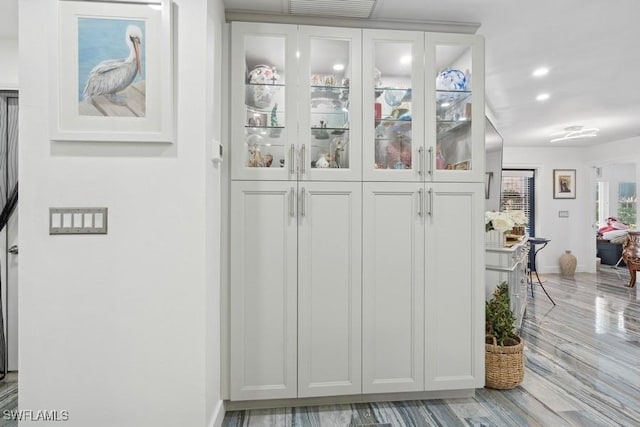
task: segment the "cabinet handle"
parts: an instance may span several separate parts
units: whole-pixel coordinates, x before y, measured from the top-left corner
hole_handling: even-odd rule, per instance
[[[306,192],[304,186],[301,190],[301,203],[300,212],[301,216],[305,216],[306,211],[305,207],[306,197]]]
[[[428,191],[428,203],[429,201],[428,207],[427,214],[432,217],[433,217],[433,192],[431,188]]]
[[[423,157],[424,149],[423,147],[419,147],[418,151],[419,167],[418,173],[420,177],[421,176],[422,176],[424,172],[424,159]]]
[[[429,147],[428,151],[429,155],[428,166],[428,174],[431,176],[433,172],[433,168],[432,170],[433,164],[433,147]]]
[[[295,170],[294,167],[294,150],[295,152],[294,144],[291,144],[289,152],[289,172],[292,176],[293,175]]]
[[[291,217],[295,217],[295,192],[294,187],[290,187],[289,200],[289,213]]]
[[[419,203],[418,214],[419,216],[423,216],[423,196],[424,190],[421,188],[418,193],[419,195]]]
[[[301,175],[303,175],[306,173],[306,169],[305,150],[306,152],[305,144],[302,144],[301,150],[300,153],[300,167]]]

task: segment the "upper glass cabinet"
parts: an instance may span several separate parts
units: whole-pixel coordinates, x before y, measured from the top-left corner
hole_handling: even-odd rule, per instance
[[[438,181],[481,181],[484,168],[484,94],[483,46],[481,37],[443,34],[432,35],[428,34],[427,45],[434,54],[433,75],[428,80],[428,85],[434,84],[433,97],[428,109],[435,121],[431,135],[436,144],[432,148],[433,157],[427,160],[432,163],[434,179]]]
[[[282,25],[233,23],[233,32],[232,79],[233,83],[231,105],[233,110],[232,119],[232,179],[295,179],[295,163],[296,107],[295,103],[296,77],[296,40],[295,27]]]
[[[396,31],[365,30],[363,56],[366,67],[363,78],[365,104],[368,109],[364,116],[365,137],[364,160],[365,179],[380,180],[421,180],[424,173],[423,92],[423,58],[424,54],[423,33]]]
[[[361,30],[304,26],[299,28],[300,78],[301,102],[300,106],[299,177],[304,180],[361,180],[361,65],[360,61],[361,43]]]
[[[268,180],[407,181],[484,182],[484,42],[481,36],[412,31],[359,29],[233,22],[231,53],[231,179]]]

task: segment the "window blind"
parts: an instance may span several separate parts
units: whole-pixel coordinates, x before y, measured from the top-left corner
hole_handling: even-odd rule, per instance
[[[502,187],[500,202],[500,210],[523,210],[529,221],[526,230],[530,236],[534,236],[535,231],[534,202],[534,170],[514,170],[504,169],[502,172]]]

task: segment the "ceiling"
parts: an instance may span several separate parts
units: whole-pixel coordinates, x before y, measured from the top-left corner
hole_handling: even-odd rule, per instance
[[[478,32],[486,39],[486,103],[493,114],[496,127],[503,136],[507,146],[586,146],[640,136],[640,25],[636,22],[640,12],[640,0],[538,0],[534,2],[501,0],[292,0],[298,9],[309,15],[309,6],[323,6],[335,16],[351,16],[362,11],[362,3],[374,4],[369,19],[400,21],[446,21],[480,23]],[[224,0],[225,9],[280,14],[289,14],[289,0]],[[0,5],[0,38],[17,38],[18,0],[1,0]],[[580,125],[600,129],[597,137],[550,144],[550,135],[568,127]],[[546,77],[532,78],[532,70],[545,65],[550,71]],[[545,102],[536,101],[536,95],[547,92],[550,96]]]

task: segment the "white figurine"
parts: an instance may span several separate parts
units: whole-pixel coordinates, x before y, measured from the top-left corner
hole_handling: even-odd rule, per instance
[[[318,168],[328,168],[329,166],[329,161],[327,158],[327,154],[321,154],[317,161],[316,162],[315,167]]]

